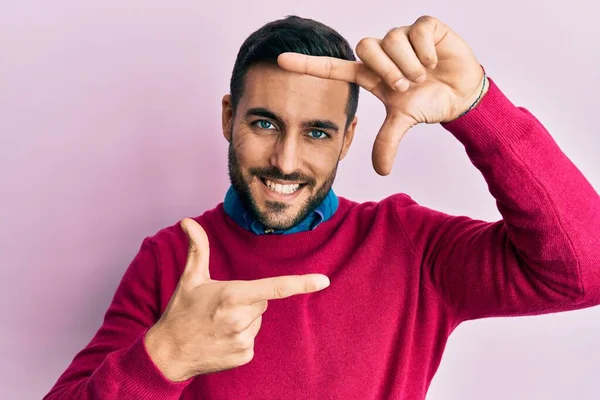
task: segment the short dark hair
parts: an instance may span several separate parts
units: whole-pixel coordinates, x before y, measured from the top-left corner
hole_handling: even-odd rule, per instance
[[[320,22],[310,19],[294,16],[288,16],[284,18],[270,22],[251,34],[243,43],[238,53],[233,70],[230,83],[231,102],[234,113],[243,94],[246,74],[249,68],[256,64],[265,63],[276,64],[278,56],[285,52],[293,52],[316,56],[329,56],[354,61],[356,60],[353,50],[348,41],[332,28]],[[358,105],[359,89],[358,85],[350,83],[350,93],[346,107],[347,127],[355,116]]]

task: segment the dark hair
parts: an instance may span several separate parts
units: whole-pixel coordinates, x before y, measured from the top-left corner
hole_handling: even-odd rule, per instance
[[[327,56],[356,61],[351,45],[338,32],[324,24],[314,20],[295,16],[288,17],[267,23],[248,37],[242,45],[238,53],[230,81],[230,92],[233,111],[235,113],[239,100],[243,95],[246,73],[251,66],[261,63],[276,63],[279,55],[285,52],[293,52],[316,56]],[[350,83],[350,93],[346,108],[347,120],[347,126],[353,120],[358,106],[359,88],[356,84]]]

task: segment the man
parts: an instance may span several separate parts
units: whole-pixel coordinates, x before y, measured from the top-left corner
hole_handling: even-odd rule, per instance
[[[421,17],[413,25],[392,29],[383,39],[365,38],[357,45],[358,62],[347,42],[335,31],[313,20],[290,17],[265,25],[247,39],[240,49],[232,74],[231,92],[222,99],[223,133],[228,142],[231,186],[222,204],[194,219],[188,218],[145,239],[119,285],[101,328],[59,379],[45,399],[424,399],[442,356],[448,336],[462,321],[495,316],[531,315],[578,309],[600,304],[600,197],[564,154],[540,122],[524,108],[514,106],[486,74],[467,44],[452,30],[434,17]],[[331,189],[338,165],[349,149],[357,126],[358,85],[375,95],[385,106],[388,114],[374,144],[372,162],[379,175],[389,174],[398,144],[407,130],[418,123],[439,123],[463,144],[472,163],[483,175],[504,219],[493,223],[450,215],[420,206],[404,193],[361,205],[336,195]]]

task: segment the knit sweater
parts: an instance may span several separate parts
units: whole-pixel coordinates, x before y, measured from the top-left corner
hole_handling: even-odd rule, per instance
[[[213,280],[249,280],[288,274],[322,273],[329,277],[332,285],[319,292],[270,301],[255,342],[255,357],[249,364],[176,383],[165,378],[149,356],[143,342],[145,332],[158,320],[174,291],[187,259],[187,239],[177,222],[144,239],[138,253],[126,271],[98,332],[62,375],[45,399],[165,399],[231,400],[298,399],[359,400],[382,399],[423,400],[442,357],[449,335],[463,321],[487,317],[530,315],[579,309],[600,304],[600,199],[595,190],[561,150],[541,123],[527,109],[513,105],[490,79],[490,89],[479,105],[467,114],[442,126],[462,143],[473,165],[481,172],[503,218],[493,223],[425,208],[406,194],[397,194],[376,202],[356,203],[340,196],[338,211],[314,230],[285,235],[257,235],[242,228],[227,216],[221,204],[195,218],[205,228],[211,244],[210,269]]]

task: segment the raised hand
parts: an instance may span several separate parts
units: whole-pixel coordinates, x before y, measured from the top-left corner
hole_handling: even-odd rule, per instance
[[[209,269],[209,244],[207,235],[201,226],[193,220],[185,218],[181,224],[188,237],[189,247],[187,263],[178,285],[165,311],[158,322],[147,332],[145,339],[146,348],[153,360],[166,377],[174,381],[183,381],[197,375],[234,368],[250,362],[254,355],[254,340],[261,326],[262,314],[266,311],[268,300],[280,299],[300,294],[315,292],[329,286],[329,280],[325,275],[313,274],[294,276],[283,276],[251,281],[218,281],[211,279]]]
[[[429,16],[422,16],[414,24],[393,29],[382,39],[374,38],[364,38],[357,45],[356,52],[361,61],[349,61],[335,58],[310,56],[294,53],[285,53],[279,56],[278,63],[280,67],[291,72],[303,73],[322,78],[354,82],[372,93],[385,104],[387,115],[374,143],[372,157],[373,167],[379,175],[386,175],[390,173],[400,140],[411,127],[419,123],[433,123],[448,122],[458,117],[465,111],[482,95],[483,69],[466,42],[441,21]]]

